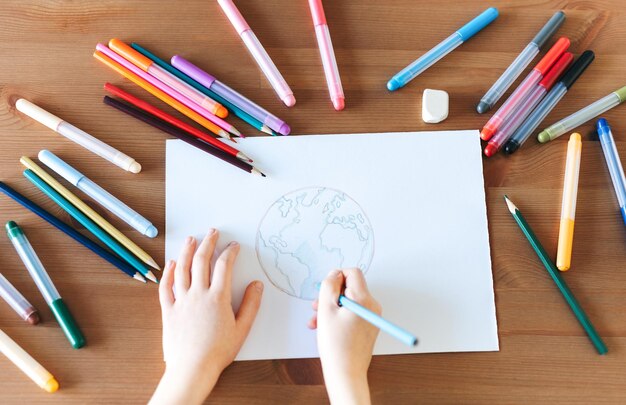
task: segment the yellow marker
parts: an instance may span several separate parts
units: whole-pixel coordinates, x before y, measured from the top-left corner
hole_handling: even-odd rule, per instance
[[[146,252],[123,234],[105,219],[87,205],[75,195],[56,180],[28,157],[23,156],[20,161],[24,166],[31,170],[50,186],[76,207],[79,210],[88,217],[141,260],[147,264],[157,269],[160,269],[155,260]]]
[[[59,387],[59,385],[55,378],[40,364],[13,340],[0,329],[0,352],[8,358],[30,378],[39,386],[48,392],[53,393],[57,391]]]
[[[565,171],[565,177],[563,191],[558,247],[556,264],[558,269],[562,271],[566,271],[570,268],[573,239],[577,194],[579,177],[582,143],[580,133],[573,133],[568,143]]]

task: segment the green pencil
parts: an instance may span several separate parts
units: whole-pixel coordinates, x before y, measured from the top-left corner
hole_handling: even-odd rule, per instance
[[[552,261],[527,222],[517,207],[505,196],[504,198],[509,210],[524,234],[539,257],[546,269],[557,286],[579,322],[584,329],[597,351],[601,355],[607,353],[607,348],[571,291],[568,287],[560,272]]]
[[[158,284],[158,282],[153,273],[135,256],[94,222],[73,205],[59,193],[57,192],[36,174],[28,168],[23,173],[28,180],[53,201],[88,230],[115,253],[135,268],[148,279]]]

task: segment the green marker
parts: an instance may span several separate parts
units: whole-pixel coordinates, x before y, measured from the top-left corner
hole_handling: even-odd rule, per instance
[[[66,305],[60,296],[57,290],[23,231],[14,221],[9,221],[6,225],[7,234],[17,252],[54,315],[66,336],[74,348],[78,349],[84,346],[86,342],[84,337]]]
[[[626,101],[626,86],[619,89],[561,120],[547,128],[538,135],[539,142],[546,143],[564,134],[607,111]]]

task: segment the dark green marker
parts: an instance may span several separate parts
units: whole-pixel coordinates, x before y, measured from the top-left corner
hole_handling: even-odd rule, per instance
[[[7,234],[17,252],[54,315],[72,346],[76,349],[83,347],[86,343],[84,337],[66,305],[63,301],[38,257],[32,246],[29,242],[21,228],[13,221],[9,221],[6,225]]]

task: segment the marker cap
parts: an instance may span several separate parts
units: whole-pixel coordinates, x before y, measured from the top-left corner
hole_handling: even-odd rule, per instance
[[[122,41],[114,38],[109,41],[109,48],[137,66],[143,70],[148,72],[148,68],[154,63],[150,59],[144,56]]]
[[[565,86],[568,89],[574,84],[579,77],[593,61],[595,57],[594,51],[587,50],[582,53],[574,63],[567,71],[561,80],[561,81]]]
[[[619,97],[620,103],[626,101],[626,86],[623,87],[615,91],[614,93]]]
[[[53,301],[50,305],[51,309],[63,331],[73,347],[73,348],[78,349],[84,346],[86,342],[84,337],[68,308],[61,298],[60,298]]]
[[[567,52],[562,55],[547,73],[544,77],[540,82],[539,85],[543,87],[548,91],[554,84],[571,63],[573,59],[573,53]]]
[[[610,131],[610,127],[606,119],[604,118],[600,118],[597,122],[596,124],[597,132],[602,135],[607,133]]]
[[[535,67],[534,69],[540,72],[543,76],[570,46],[570,40],[565,37],[560,37],[552,47],[540,61]]]
[[[466,41],[488,25],[497,18],[499,14],[497,8],[491,7],[482,12],[482,13],[466,24],[457,31],[463,41]]]
[[[221,7],[229,20],[239,34],[241,34],[245,31],[250,30],[250,28],[248,24],[232,0],[218,0],[218,2]]]
[[[311,10],[313,21],[315,26],[328,24],[327,23],[322,3],[322,0],[309,0],[309,5]]]
[[[41,150],[38,155],[39,160],[42,162],[55,172],[72,184],[72,185],[77,186],[78,182],[85,176],[51,152],[47,150]]]
[[[208,89],[215,82],[216,78],[206,72],[193,64],[182,57],[178,55],[174,55],[171,59],[172,65],[196,81],[204,86]]]
[[[17,110],[25,114],[49,128],[56,132],[58,127],[63,121],[63,120],[32,103],[22,98],[18,100],[15,105]]]
[[[565,14],[563,11],[559,11],[554,14],[537,34],[533,39],[532,42],[536,44],[539,49],[544,46],[547,41],[560,27],[563,23],[565,19]]]

